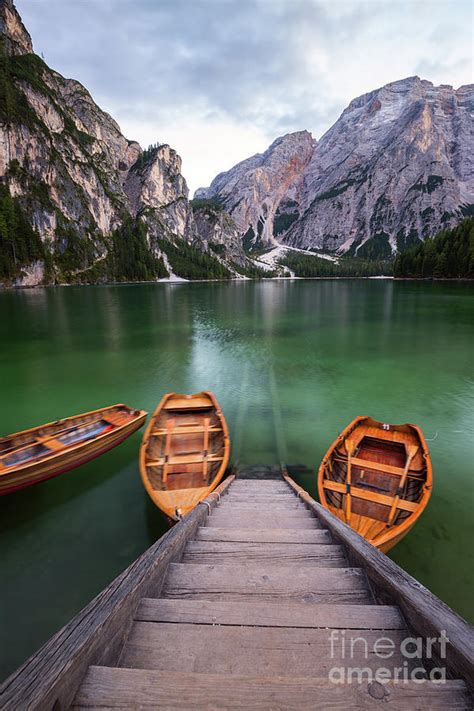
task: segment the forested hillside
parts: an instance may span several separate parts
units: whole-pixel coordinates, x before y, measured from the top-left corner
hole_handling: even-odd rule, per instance
[[[465,219],[454,228],[441,231],[434,237],[401,254],[396,258],[394,266],[394,276],[409,278],[474,278],[474,217]]]
[[[294,272],[295,276],[308,278],[317,277],[367,277],[383,275],[391,277],[393,269],[393,262],[387,261],[370,261],[356,258],[342,257],[338,263],[314,255],[293,252],[285,255],[280,261],[281,265],[287,267]]]

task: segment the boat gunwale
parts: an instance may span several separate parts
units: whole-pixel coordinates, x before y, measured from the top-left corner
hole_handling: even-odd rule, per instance
[[[390,424],[390,428],[396,431],[397,428],[410,428],[414,431],[420,443],[426,468],[425,477],[419,502],[417,510],[411,513],[401,522],[378,534],[372,545],[376,547],[384,546],[395,538],[399,540],[412,528],[427,506],[431,495],[433,480],[432,464],[429,449],[422,431],[420,427],[411,423]],[[351,433],[364,423],[378,425],[382,425],[383,423],[368,416],[359,416],[350,422],[333,442],[326,453],[318,469],[317,480],[318,494],[322,506],[332,513],[330,504],[326,497],[323,482],[327,463],[333,455],[337,447],[348,438]]]
[[[160,494],[171,491],[175,492],[202,489],[202,496],[194,505],[191,510],[219,485],[224,475],[230,459],[230,436],[226,419],[216,397],[212,391],[201,391],[193,394],[186,394],[174,392],[167,393],[162,397],[151,416],[144,433],[139,454],[139,466],[141,479],[146,490],[153,503],[167,516],[171,516],[173,520],[177,520],[174,510],[169,507],[164,508],[164,503],[159,504]],[[152,435],[152,430],[159,415],[164,409],[167,402],[173,398],[189,399],[190,405],[189,410],[203,408],[192,408],[192,400],[205,396],[211,400],[210,410],[212,407],[222,426],[222,438],[224,451],[222,461],[216,474],[208,486],[200,487],[191,487],[180,489],[173,489],[155,490],[151,485],[147,470],[147,450],[151,437],[158,437],[163,435]],[[185,411],[187,408],[179,408]],[[188,510],[185,515],[189,514]]]
[[[0,443],[11,438],[34,432],[40,429],[51,427],[87,416],[106,412],[118,408],[125,408],[138,414],[133,416],[128,422],[113,427],[113,429],[81,442],[78,442],[69,447],[65,446],[64,448],[54,451],[42,457],[35,458],[17,466],[5,467],[5,469],[0,471],[0,477],[8,476],[21,472],[27,472],[29,468],[46,464],[67,454],[75,452],[80,452],[94,443],[105,441],[114,435],[119,433],[132,425],[136,424],[141,420],[145,420],[148,414],[146,411],[130,407],[122,403],[98,409],[65,418],[42,425],[18,432],[0,439]],[[42,442],[33,442],[24,446],[33,446]]]

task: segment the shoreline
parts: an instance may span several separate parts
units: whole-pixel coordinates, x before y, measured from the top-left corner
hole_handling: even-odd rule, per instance
[[[386,280],[398,282],[403,282],[407,281],[414,282],[474,283],[474,278],[431,278],[399,277],[379,275],[381,276],[331,276],[309,277],[263,277],[259,279],[254,278],[232,279],[206,279],[188,280],[184,279],[174,280],[169,279],[146,281],[114,281],[99,283],[74,283],[25,285],[0,285],[0,292],[32,290],[37,289],[54,289],[58,288],[119,286],[146,285],[180,286],[188,284],[217,283],[221,284],[225,283],[230,284],[254,282],[277,282],[284,283],[296,281],[315,281],[370,280],[377,281]]]

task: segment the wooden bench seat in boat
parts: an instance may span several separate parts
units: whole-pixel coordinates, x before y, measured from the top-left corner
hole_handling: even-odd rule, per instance
[[[381,504],[387,506],[391,506],[396,498],[371,491],[367,491],[362,488],[352,485],[350,487],[350,494],[355,497]],[[345,484],[329,480],[324,480],[323,485],[325,489],[343,494],[347,494],[347,485]],[[397,508],[406,511],[412,512],[416,511],[418,507],[418,503],[400,499],[397,503]]]
[[[167,410],[178,410],[182,409],[186,410],[205,409],[209,409],[213,406],[209,401],[209,397],[197,397],[193,396],[191,397],[183,397],[181,398],[175,397],[167,402],[162,406],[162,409]]]
[[[364,469],[368,469],[382,472],[395,475],[402,477],[405,473],[405,469],[370,460],[363,459],[355,457],[351,457],[351,463],[353,467]],[[342,459],[339,461],[347,461]],[[411,469],[408,471],[412,471]]]
[[[222,432],[222,427],[217,427],[211,426],[207,428],[203,426],[195,425],[182,425],[170,430],[173,437],[177,435],[194,434],[203,434],[206,432],[211,433]],[[159,429],[151,431],[151,436],[165,436],[169,433],[167,429]]]
[[[388,552],[414,525],[428,503],[432,488],[432,469],[429,451],[421,429],[413,424],[386,424],[365,416],[354,419],[335,440],[324,457],[318,472],[318,488],[321,504],[384,552]]]
[[[195,464],[202,463],[204,458],[209,462],[216,462],[223,461],[223,457],[219,456],[207,455],[197,452],[191,455],[188,454],[184,455],[176,455],[167,459],[165,458],[161,458],[157,460],[150,460],[147,462],[147,466],[163,466],[166,462],[169,466],[185,464]]]

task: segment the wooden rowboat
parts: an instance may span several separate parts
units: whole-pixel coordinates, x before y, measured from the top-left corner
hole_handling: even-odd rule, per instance
[[[214,395],[210,392],[201,392],[193,395],[170,393],[164,396],[155,411],[145,432],[140,453],[140,470],[144,485],[153,502],[171,519],[178,520],[188,513],[216,487],[224,475],[229,459],[230,443],[226,421]]]
[[[413,424],[397,425],[384,424],[367,417],[359,417],[350,423],[332,445],[321,463],[318,475],[318,490],[321,504],[383,552],[387,552],[408,533],[424,510],[430,497],[432,485],[432,467],[429,451],[421,430]]]
[[[14,434],[0,439],[0,495],[4,495],[59,475],[91,460],[118,445],[143,425],[147,415],[145,411],[132,409],[122,404],[115,405],[60,420]]]

